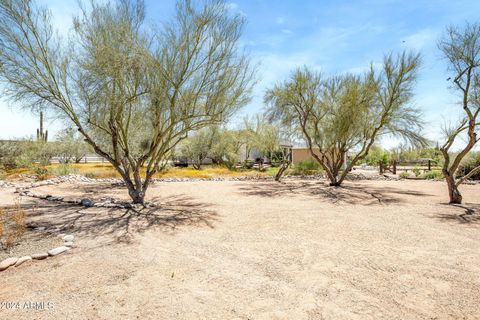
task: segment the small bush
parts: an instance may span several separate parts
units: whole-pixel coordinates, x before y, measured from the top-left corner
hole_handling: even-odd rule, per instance
[[[402,171],[399,175],[400,178],[405,179],[409,178],[409,173],[405,171],[403,173]]]
[[[26,230],[25,219],[26,215],[25,211],[18,203],[12,210],[8,211],[4,209],[0,208],[0,245],[4,250],[8,250],[18,243],[19,240]]]
[[[55,175],[61,176],[78,173],[78,169],[71,166],[70,164],[66,163],[60,163],[59,165],[52,169],[51,168],[51,172]]]
[[[6,178],[6,173],[5,168],[1,163],[0,166],[0,180],[2,180]]]
[[[42,180],[46,180],[49,176],[49,172],[46,168],[38,166],[34,166],[33,165],[32,170],[37,177],[37,180],[42,181]]]
[[[425,172],[423,176],[425,179],[432,180],[438,180],[443,179],[443,175],[441,171],[437,170],[433,170],[431,171]]]
[[[99,175],[94,172],[86,172],[85,174],[85,178],[86,177],[90,179],[96,179],[98,176]]]
[[[419,166],[415,166],[412,170],[415,176],[415,177],[419,177],[421,173],[421,170]]]
[[[293,169],[292,174],[295,175],[306,175],[315,174],[320,172],[320,164],[316,161],[312,159],[308,160],[303,160],[301,161],[297,164],[293,166]]]
[[[465,157],[460,165],[458,172],[458,177],[461,177],[467,174],[472,170],[477,167],[480,166],[480,152],[471,152],[471,153],[466,156],[468,157]],[[480,172],[478,172],[470,177],[470,180],[480,180]]]

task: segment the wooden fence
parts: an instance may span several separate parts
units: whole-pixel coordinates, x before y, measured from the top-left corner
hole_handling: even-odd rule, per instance
[[[425,172],[430,171],[435,167],[436,163],[432,160],[421,161],[407,162],[399,162],[393,159],[387,167],[383,162],[379,162],[379,173],[382,174],[388,171],[394,174],[397,174],[397,171],[406,171],[404,172],[413,171],[416,167],[421,171]]]

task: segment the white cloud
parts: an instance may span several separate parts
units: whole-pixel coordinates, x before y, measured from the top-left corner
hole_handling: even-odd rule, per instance
[[[285,19],[284,18],[279,16],[279,18],[278,16],[275,20],[276,24],[277,24],[281,25],[285,23]]]
[[[430,29],[423,29],[404,38],[403,43],[410,48],[417,50],[421,50],[427,47],[431,47],[436,44],[436,40],[439,36],[438,32],[434,30]]]
[[[239,7],[237,3],[233,2],[230,2],[226,4],[228,9],[234,11],[236,11],[238,8]]]
[[[240,8],[238,4],[234,2],[230,2],[225,5],[227,5],[227,9],[231,11],[232,12],[236,13],[243,17],[247,17],[247,15],[244,11],[240,10]]]

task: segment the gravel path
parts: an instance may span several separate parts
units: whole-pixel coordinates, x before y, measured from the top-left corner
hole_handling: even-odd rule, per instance
[[[334,189],[316,181],[258,182],[225,181],[157,184],[149,192],[149,200],[159,203],[162,208],[137,211],[61,205],[38,200],[38,208],[28,218],[74,234],[80,240],[74,254],[67,252],[51,260],[37,262],[0,273],[0,301],[44,302],[44,309],[0,310],[0,319],[113,319],[167,319],[480,319],[480,218],[480,185],[462,187],[466,206],[458,207],[445,205],[446,191],[444,183],[423,181],[369,181],[347,182],[344,188]],[[80,184],[39,187],[37,191],[72,197],[84,194],[127,199],[126,191],[103,185]]]

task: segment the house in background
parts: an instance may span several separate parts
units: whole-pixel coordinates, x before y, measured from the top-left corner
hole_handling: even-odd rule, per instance
[[[313,160],[311,161],[316,161],[311,154],[309,148],[305,146],[300,145],[298,146],[294,146],[292,149],[292,164],[297,164],[302,161]],[[349,151],[346,156],[347,158],[345,162],[345,164],[346,164],[351,154]],[[318,154],[314,149],[315,154],[319,155]]]

